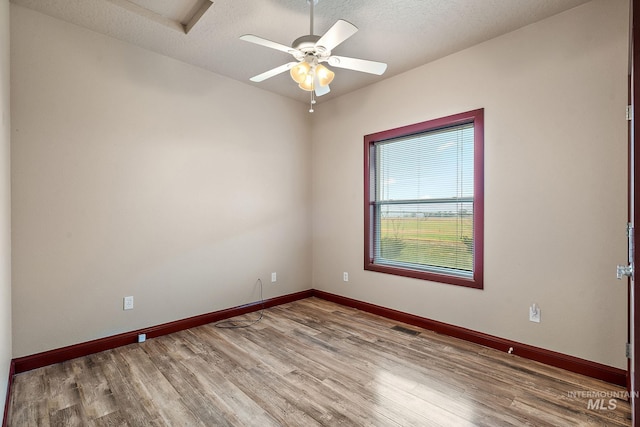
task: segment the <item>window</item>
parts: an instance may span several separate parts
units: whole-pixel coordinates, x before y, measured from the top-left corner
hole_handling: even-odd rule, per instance
[[[365,136],[365,269],[380,272],[476,288],[483,287],[483,109],[472,111],[377,133]]]

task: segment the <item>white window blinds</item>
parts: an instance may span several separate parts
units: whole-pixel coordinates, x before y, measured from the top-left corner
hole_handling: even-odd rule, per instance
[[[374,203],[374,263],[449,274],[462,277],[471,277],[473,272],[474,152],[474,123],[469,123],[413,135],[376,142],[373,147],[375,196]]]

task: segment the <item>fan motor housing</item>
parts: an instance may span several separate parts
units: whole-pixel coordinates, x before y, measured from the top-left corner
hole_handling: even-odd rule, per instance
[[[315,35],[307,35],[297,38],[292,44],[292,48],[299,50],[303,52],[310,52],[315,50],[317,41],[322,37]]]

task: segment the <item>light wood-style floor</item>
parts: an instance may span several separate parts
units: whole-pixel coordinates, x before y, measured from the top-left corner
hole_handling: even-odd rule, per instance
[[[528,425],[533,426],[630,425],[629,402],[614,399],[615,409],[609,409],[611,396],[624,396],[623,388],[407,325],[400,325],[421,333],[415,336],[392,329],[396,322],[314,298],[310,298],[266,310],[263,319],[256,325],[243,329],[220,329],[211,324],[20,374],[14,378],[8,426],[401,426]],[[594,409],[601,395],[605,401]],[[256,318],[257,312],[242,318]]]

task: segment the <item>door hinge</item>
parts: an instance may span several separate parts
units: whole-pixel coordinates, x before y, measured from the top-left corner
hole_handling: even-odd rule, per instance
[[[631,357],[631,345],[630,343],[626,343],[625,346],[625,352],[626,358],[630,359]]]
[[[627,277],[632,278],[634,274],[634,227],[632,223],[628,223],[626,232],[628,241],[628,265],[618,265],[616,272],[617,279],[622,279],[623,277]]]
[[[627,105],[629,106],[626,106],[626,120],[628,121],[632,120],[633,110],[631,105]]]
[[[635,248],[634,241],[634,226],[631,222],[627,223],[627,228],[628,250],[628,263],[632,266],[634,262],[634,252]]]

